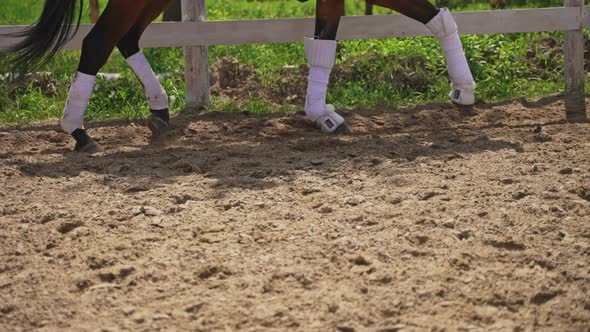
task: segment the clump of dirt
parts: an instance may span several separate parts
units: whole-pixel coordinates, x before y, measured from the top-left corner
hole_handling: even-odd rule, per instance
[[[307,86],[307,78],[309,74],[309,66],[305,64],[302,64],[298,66],[286,66],[281,69],[281,78],[279,84],[276,85],[276,95],[285,100],[290,102],[303,103],[305,99]]]
[[[303,103],[306,95],[307,79],[309,72],[309,66],[305,64],[283,67],[276,84],[267,85],[262,83],[252,65],[242,64],[235,58],[229,56],[221,59],[214,64],[211,69],[211,78],[212,94],[229,98],[235,101],[243,101],[252,99],[252,91],[256,91],[256,97],[272,103],[282,104],[286,102]],[[330,85],[352,82],[376,82],[390,86],[393,90],[403,92],[427,92],[431,82],[436,79],[434,72],[422,69],[427,66],[427,60],[421,56],[414,56],[406,57],[395,55],[382,55],[374,53],[370,53],[363,55],[349,58],[339,65],[335,66],[331,74]]]
[[[38,72],[40,73],[35,73],[19,76],[11,80],[7,79],[5,85],[5,89],[8,91],[11,98],[24,94],[26,90],[31,89],[40,91],[45,96],[51,98],[55,96],[59,90],[65,88],[64,83],[54,78],[52,73],[44,72]]]
[[[563,58],[563,45],[554,38],[550,37],[547,37],[531,43],[527,51],[526,57],[528,61],[532,63],[534,69],[532,75],[539,76],[545,80],[551,76],[550,71],[560,70],[562,68]]]
[[[410,56],[406,57],[393,54],[388,55],[384,55],[373,53],[368,53],[363,55],[346,59],[342,64],[334,68],[331,81],[333,85],[337,82],[377,82],[391,86],[392,90],[403,92],[427,92],[431,82],[437,80],[435,73],[424,69],[427,65],[427,60],[421,56]]]
[[[585,200],[590,201],[590,187],[588,188],[584,187],[580,187],[573,190],[571,190],[571,192],[576,194],[581,198]]]
[[[226,56],[211,66],[210,73],[211,94],[239,102],[250,100],[254,97],[272,102],[278,102],[278,98],[273,98],[274,96],[271,88],[267,86],[263,85],[257,74],[255,67],[248,64],[242,64],[235,58],[230,56]]]
[[[271,103],[280,104],[287,102],[302,103],[305,97],[309,67],[304,64],[297,66],[286,66],[282,68],[277,84],[266,85],[261,82],[254,66],[247,64],[242,64],[235,58],[230,56],[226,56],[215,63],[211,68],[210,76],[211,78],[211,93],[214,95],[230,98],[235,101],[246,101],[252,99],[253,91],[256,91],[255,95],[259,98]]]
[[[255,69],[253,66],[245,64],[240,64],[238,60],[234,57],[226,56],[214,64],[211,69],[211,85],[213,88],[224,89],[234,89],[239,88],[248,82],[259,82]]]

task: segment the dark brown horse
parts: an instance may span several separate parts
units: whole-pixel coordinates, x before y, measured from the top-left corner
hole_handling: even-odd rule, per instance
[[[61,123],[63,130],[72,135],[76,141],[75,151],[94,153],[101,148],[85,131],[83,117],[93,90],[98,71],[106,62],[113,49],[117,47],[142,83],[151,111],[147,124],[154,136],[159,136],[167,130],[169,123],[169,116],[167,95],[139,48],[139,40],[148,25],[175,0],[110,0],[95,25],[84,39],[78,70],[72,83]],[[305,39],[306,54],[311,67],[310,71],[305,109],[308,118],[326,133],[346,133],[350,131],[343,118],[335,112],[333,106],[325,104],[326,90],[330,72],[334,64],[336,45],[335,40],[341,16],[344,10],[344,0],[317,0],[315,38]],[[38,22],[22,33],[14,36],[24,38],[10,50],[14,55],[12,62],[16,70],[24,72],[40,67],[50,61],[55,54],[72,37],[72,30],[77,30],[84,5],[83,0],[45,0],[43,11]],[[426,0],[368,0],[372,4],[390,8],[425,24],[440,41],[446,57],[452,88],[449,98],[456,103],[466,105],[473,104],[475,84],[465,58],[455,22],[447,9],[439,10]]]
[[[100,150],[100,146],[86,133],[82,120],[95,84],[96,75],[101,67],[105,64],[114,48],[118,48],[142,83],[151,111],[148,121],[148,126],[156,137],[167,131],[169,120],[168,101],[166,93],[139,48],[139,41],[143,32],[150,23],[162,13],[173,0],[110,0],[94,26],[83,41],[82,50],[77,72],[71,86],[61,123],[63,130],[72,135],[76,141],[75,151],[92,153]],[[84,5],[83,0],[46,0],[38,22],[23,32],[13,36],[24,38],[10,50],[13,54],[12,60],[15,70],[25,72],[35,69],[49,62],[55,54],[71,37],[79,25]]]
[[[305,46],[310,69],[305,110],[308,118],[316,123],[323,131],[331,133],[347,133],[351,131],[343,118],[334,111],[334,106],[325,104],[326,92],[330,73],[333,66],[336,52],[336,37],[341,17],[344,12],[344,0],[317,0],[315,34],[314,39],[305,39]],[[426,0],[367,0],[368,3],[392,9],[424,24],[440,42],[445,55],[452,88],[449,97],[453,103],[461,105],[472,105],[475,101],[475,83],[468,65],[458,33],[457,25],[447,8],[439,9]],[[304,2],[308,0],[298,0]]]
[[[163,21],[181,21],[181,0],[175,0],[172,5],[164,13],[163,17]],[[92,23],[96,23],[99,17],[100,13],[100,4],[99,0],[90,0],[90,18]]]

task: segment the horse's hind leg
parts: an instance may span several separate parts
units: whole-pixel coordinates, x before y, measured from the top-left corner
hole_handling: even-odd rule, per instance
[[[331,71],[334,65],[337,45],[335,39],[340,19],[344,11],[344,0],[318,0],[316,8],[316,17],[315,38],[305,38],[304,43],[306,53],[310,68],[305,106],[305,110],[307,117],[319,127],[324,132],[337,134],[346,133],[351,133],[351,130],[340,115],[336,113],[334,107],[326,104],[327,87]]]
[[[445,54],[449,76],[451,81],[452,90],[449,96],[452,102],[462,105],[471,105],[475,103],[475,97],[474,92],[476,86],[465,56],[462,44],[459,38],[457,26],[451,14],[448,9],[444,8],[440,10],[435,7],[426,0],[368,0],[368,2],[377,5],[395,10],[426,25],[435,37],[439,39],[442,48]]]
[[[144,92],[147,98],[151,113],[148,119],[148,126],[154,137],[160,136],[168,130],[169,122],[168,97],[166,93],[146,58],[139,48],[139,41],[143,33],[147,27],[173,0],[159,0],[145,7],[138,20],[123,38],[117,43],[117,47],[125,58],[132,69],[144,87]]]
[[[73,136],[76,140],[75,151],[93,153],[101,149],[99,145],[85,132],[83,120],[96,79],[96,75],[101,67],[105,64],[116,43],[131,27],[137,19],[147,0],[115,0],[108,3],[106,8],[96,24],[84,39],[78,71],[72,83],[62,119],[61,124],[62,129]]]

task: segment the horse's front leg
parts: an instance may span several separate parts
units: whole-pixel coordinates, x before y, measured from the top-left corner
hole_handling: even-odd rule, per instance
[[[333,105],[326,105],[326,100],[327,88],[331,71],[334,65],[337,45],[335,41],[339,23],[344,11],[344,0],[317,0],[315,34],[314,38],[305,38],[304,43],[307,57],[310,67],[306,100],[305,105],[305,110],[307,117],[319,127],[323,131],[329,133],[342,134],[351,132],[350,128],[346,125],[345,121],[334,109]]]
[[[82,52],[77,72],[71,86],[61,122],[62,129],[73,136],[76,141],[75,151],[80,152],[94,153],[100,150],[100,146],[86,133],[83,119],[95,84],[97,72],[107,61],[116,44],[131,28],[145,6],[146,0],[118,0],[110,1],[96,24],[84,39],[82,47]]]
[[[426,0],[368,0],[369,3],[392,9],[404,15],[419,21],[427,26],[434,36],[438,38],[445,55],[448,71],[450,77],[452,90],[449,96],[452,102],[462,105],[471,105],[475,103],[475,97],[474,93],[476,86],[465,56],[462,44],[459,38],[457,25],[448,9],[444,8],[439,10]]]

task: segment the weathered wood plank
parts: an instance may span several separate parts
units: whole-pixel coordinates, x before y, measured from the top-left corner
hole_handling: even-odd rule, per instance
[[[585,75],[584,68],[584,41],[582,29],[582,21],[579,26],[574,30],[564,32],[564,73],[566,113],[566,120],[574,122],[583,121],[587,120],[585,102],[585,94],[584,79]],[[577,9],[582,17],[584,15],[584,4],[583,0],[565,0],[565,6]]]
[[[141,42],[142,47],[170,47],[261,43],[302,41],[303,37],[311,35],[313,31],[314,19],[310,18],[290,19],[190,22],[168,23],[158,23],[150,25]],[[583,20],[579,8],[561,8],[552,8],[494,11],[460,12],[454,14],[462,34],[509,33],[516,32],[563,31],[578,29]],[[343,17],[338,39],[342,40],[399,37],[428,36],[430,32],[421,24],[400,15],[378,15],[374,16],[355,16]],[[92,26],[84,25],[72,41],[64,49],[79,49],[83,38]],[[15,41],[0,36],[0,51]],[[0,27],[0,34],[18,31],[24,27]],[[590,26],[590,17],[587,22]]]
[[[186,108],[193,109],[200,109],[209,104],[210,104],[210,86],[209,73],[208,50],[208,46],[186,46],[184,49],[185,69],[184,73],[186,86]],[[183,22],[202,22],[206,20],[206,15],[205,0],[182,0],[182,16]]]

